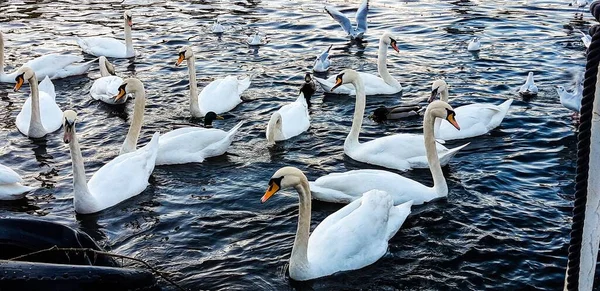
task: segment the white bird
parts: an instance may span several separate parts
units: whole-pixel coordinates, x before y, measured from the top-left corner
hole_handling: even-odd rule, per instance
[[[223,33],[225,29],[224,29],[223,25],[220,24],[218,19],[215,19],[214,23],[212,27],[212,32],[215,33]]]
[[[54,85],[47,76],[39,85],[34,71],[27,67],[22,67],[17,71],[16,84],[13,91],[18,91],[24,83],[26,79],[31,86],[31,95],[24,103],[21,110],[17,116],[15,122],[19,131],[31,138],[40,138],[59,129],[62,124],[62,111],[56,103],[55,99],[56,95]]]
[[[266,137],[268,142],[273,143],[277,141],[287,140],[304,132],[310,127],[310,120],[306,98],[310,98],[312,96],[304,96],[303,92],[300,93],[296,100],[281,107],[280,109],[273,113],[268,123],[266,130]]]
[[[469,51],[479,51],[481,48],[481,44],[478,37],[475,37],[469,41],[467,49]]]
[[[580,39],[581,39],[583,43],[586,48],[589,48],[590,45],[592,40],[591,36],[587,34],[580,30],[579,31],[581,34],[582,35]]]
[[[559,95],[561,104],[568,109],[577,113],[579,113],[581,108],[582,92],[583,86],[577,86],[574,91],[570,93],[562,86],[557,86],[556,89],[558,95]]]
[[[379,77],[373,74],[360,72],[359,73],[365,85],[365,91],[366,95],[388,95],[395,94],[402,91],[402,86],[396,79],[392,77],[387,68],[386,63],[388,46],[391,46],[396,52],[400,52],[397,46],[396,38],[389,33],[386,32],[380,37],[377,64]],[[356,95],[356,92],[353,87],[349,84],[337,87],[333,91],[332,89],[336,83],[336,76],[332,76],[327,79],[314,78],[319,84],[325,92],[332,92],[336,94]]]
[[[319,178],[313,182],[309,182],[311,191],[315,199],[335,203],[348,203],[361,197],[365,192],[376,189],[389,193],[396,205],[413,200],[413,205],[419,205],[434,199],[447,196],[448,192],[448,187],[442,171],[436,148],[436,143],[434,135],[434,120],[446,120],[457,128],[461,128],[455,119],[456,115],[451,106],[442,101],[434,101],[427,107],[423,123],[424,143],[430,170],[433,178],[433,187],[428,187],[418,182],[394,173],[382,170],[355,170],[342,173],[333,173]]]
[[[246,42],[247,42],[248,45],[253,46],[259,46],[264,44],[262,36],[258,33],[260,32],[255,32],[255,34],[254,35],[249,37]]]
[[[116,101],[114,97],[118,94],[118,89],[123,82],[123,78],[113,75],[115,72],[114,66],[102,55],[99,59],[99,63],[101,78],[95,80],[90,90],[90,94],[94,100],[98,100],[104,102],[108,104],[123,104],[127,100],[127,96]]]
[[[263,203],[281,189],[290,188],[295,188],[299,195],[299,204],[298,225],[289,262],[289,270],[290,278],[299,281],[303,281],[330,275],[340,271],[359,269],[374,263],[386,253],[388,246],[388,242],[398,231],[410,213],[412,201],[407,202],[398,206],[393,206],[393,201],[389,194],[383,191],[375,190],[364,193],[363,197],[347,205],[325,218],[310,235],[311,213],[311,197],[309,185],[306,177],[299,169],[292,167],[284,167],[275,172],[269,182],[269,187],[261,199]]]
[[[15,200],[23,198],[26,194],[37,188],[22,185],[23,181],[24,182],[20,175],[13,170],[8,167],[4,165],[0,164],[0,200]]]
[[[114,38],[108,37],[91,37],[77,38],[77,43],[85,53],[97,56],[103,56],[117,58],[130,58],[135,56],[131,33],[132,24],[133,25],[131,13],[130,11],[125,11],[123,15],[124,21],[124,25],[125,43]]]
[[[331,64],[329,53],[332,47],[332,45],[329,46],[329,47],[318,56],[316,58],[313,67],[313,71],[316,72],[324,72],[328,71]]]
[[[368,4],[368,0],[363,0],[356,13],[356,27],[352,27],[350,20],[342,13],[332,6],[325,6],[325,10],[333,19],[337,21],[345,32],[349,35],[351,39],[362,40],[367,30],[368,24],[367,25]]]
[[[66,110],[64,114],[64,142],[69,144],[72,162],[73,175],[74,207],[76,212],[82,214],[96,213],[110,207],[139,194],[149,185],[148,179],[154,169],[158,148],[159,132],[155,133],[147,145],[133,152],[120,155],[103,166],[95,172],[87,184],[82,154],[77,137],[75,124],[78,115],[72,110]]]
[[[534,81],[534,74],[533,72],[529,72],[525,84],[520,87],[519,92],[522,95],[528,96],[529,95],[537,95],[538,91],[538,89]]]
[[[179,164],[196,162],[201,163],[207,158],[221,155],[225,153],[232,143],[235,134],[242,125],[243,120],[227,132],[219,129],[215,129],[211,128],[213,119],[223,119],[213,112],[208,112],[205,117],[205,128],[193,127],[185,127],[174,130],[160,136],[158,144],[158,151],[155,162],[156,165]],[[118,99],[128,94],[134,94],[135,97],[134,114],[132,122],[126,138],[121,150],[121,154],[128,153],[136,150],[137,141],[142,125],[144,112],[144,101],[146,98],[145,90],[142,82],[134,78],[130,78],[125,80],[119,89],[119,94],[114,98]]]
[[[190,46],[185,46],[179,52],[176,64],[178,66],[185,60],[187,60],[188,69],[190,81],[190,107],[191,115],[196,118],[203,118],[208,112],[212,111],[218,114],[224,113],[233,109],[242,102],[241,95],[250,85],[253,74],[243,79],[239,79],[235,76],[228,76],[224,78],[212,80],[198,95],[197,90],[195,59],[194,54]]]
[[[482,103],[475,103],[458,107],[453,110],[456,112],[456,121],[462,126],[458,131],[453,125],[438,118],[435,123],[434,132],[436,138],[447,141],[451,140],[469,138],[485,134],[499,126],[506,115],[514,99],[509,99],[498,105]],[[449,92],[447,83],[443,80],[435,80],[432,85],[432,90],[430,102],[439,95],[441,101],[448,102]]]
[[[336,86],[343,84],[352,83],[356,89],[356,102],[352,126],[351,130],[345,140],[344,145],[344,153],[353,159],[361,162],[403,171],[415,168],[428,168],[429,164],[426,156],[427,154],[424,146],[424,136],[415,134],[396,134],[374,139],[364,143],[359,143],[359,133],[362,125],[366,99],[364,92],[364,88],[363,81],[358,73],[350,69],[346,69],[336,76]],[[436,144],[437,153],[440,159],[441,165],[446,165],[453,156],[461,149],[468,145],[467,144],[454,148],[450,150],[440,144]]]
[[[588,3],[588,0],[572,0],[569,6],[573,6],[579,8],[585,7]]]
[[[35,73],[38,80],[42,80],[48,77],[51,79],[58,79],[87,73],[92,64],[95,60],[83,63],[79,63],[84,60],[83,57],[74,55],[53,53],[38,57],[23,64],[20,68],[27,67],[31,68]],[[17,71],[8,74],[4,72],[4,42],[2,33],[0,31],[0,82],[9,83],[16,83],[15,79],[17,76]]]

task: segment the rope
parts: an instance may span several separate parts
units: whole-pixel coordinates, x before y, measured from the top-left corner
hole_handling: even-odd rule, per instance
[[[587,198],[587,193],[589,166],[590,144],[592,114],[598,70],[598,66],[600,61],[600,32],[600,28],[598,24],[588,30],[592,37],[592,41],[588,49],[581,111],[577,149],[577,160],[575,194],[573,213],[573,222],[572,226],[568,258],[568,267],[566,277],[566,290],[571,291],[576,291],[579,287],[579,274],[580,266],[581,246],[585,216],[585,210]],[[590,5],[590,10],[593,16],[600,22],[600,2],[596,1]]]

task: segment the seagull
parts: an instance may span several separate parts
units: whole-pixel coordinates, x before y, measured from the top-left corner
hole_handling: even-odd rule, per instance
[[[519,92],[522,95],[526,96],[537,95],[538,91],[538,89],[534,82],[534,74],[533,72],[529,72],[525,84],[520,87]]]
[[[256,32],[254,35],[254,36],[249,37],[247,40],[248,45],[253,46],[258,46],[263,45],[262,38],[259,34],[259,32]]]
[[[212,27],[212,32],[215,33],[223,33],[224,31],[224,27],[219,23],[218,19],[216,19]]]
[[[326,72],[329,68],[331,62],[329,58],[329,53],[332,47],[330,44],[329,48],[322,52],[316,59],[313,66],[313,71],[316,72]]]
[[[583,42],[586,48],[589,48],[592,39],[590,35],[587,34],[580,30],[579,31],[582,35],[581,39]]]
[[[368,0],[363,0],[362,4],[361,4],[356,13],[356,26],[357,27],[353,28],[349,19],[343,14],[332,6],[325,6],[325,10],[333,19],[337,21],[345,32],[353,39],[358,40],[362,40],[365,32],[367,31],[367,22],[368,4]]]
[[[481,44],[478,37],[474,37],[471,41],[469,41],[467,49],[469,51],[479,51],[481,47]]]

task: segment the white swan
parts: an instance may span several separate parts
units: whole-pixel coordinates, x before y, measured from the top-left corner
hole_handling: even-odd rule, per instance
[[[433,187],[428,187],[418,182],[394,173],[382,170],[355,170],[342,173],[333,173],[319,178],[313,182],[309,182],[311,191],[315,199],[335,203],[348,203],[361,197],[365,192],[376,189],[389,193],[396,205],[412,200],[414,205],[419,205],[434,199],[447,196],[448,192],[448,187],[441,168],[436,149],[436,143],[434,135],[434,120],[445,119],[458,128],[459,124],[454,118],[455,114],[451,106],[442,101],[434,101],[427,107],[423,123],[424,143],[427,153],[427,157],[434,183]]]
[[[298,225],[289,263],[289,274],[292,279],[302,281],[325,276],[341,271],[360,269],[375,262],[387,252],[388,242],[400,228],[410,213],[411,201],[398,206],[393,206],[393,202],[389,194],[383,191],[375,190],[364,193],[363,197],[349,204],[325,218],[310,235],[311,211],[311,197],[309,185],[306,177],[299,169],[291,167],[283,167],[274,174],[269,182],[269,187],[261,199],[263,203],[279,190],[292,187],[296,189],[299,195],[299,206]]]
[[[98,100],[104,102],[108,104],[123,104],[127,100],[127,96],[116,101],[115,100],[114,96],[118,94],[118,89],[123,82],[123,78],[113,75],[115,72],[114,66],[102,55],[99,59],[99,63],[101,78],[95,80],[90,90],[90,94],[94,100]]]
[[[479,51],[481,48],[481,44],[478,37],[475,37],[469,41],[467,49],[469,51]]]
[[[38,57],[25,63],[21,67],[29,67],[34,71],[38,80],[42,80],[48,77],[51,79],[55,79],[64,78],[70,76],[85,74],[89,69],[95,60],[83,63],[79,63],[85,60],[80,56],[73,55],[52,53]],[[17,76],[17,71],[8,74],[4,72],[4,44],[2,32],[0,32],[0,82],[9,83],[16,83],[15,79]]]
[[[117,204],[141,193],[148,185],[148,179],[154,168],[158,147],[159,132],[155,133],[147,145],[133,152],[121,155],[104,165],[94,173],[90,180],[86,184],[86,175],[82,155],[76,133],[76,112],[67,109],[64,113],[64,142],[69,144],[72,162],[73,175],[74,205],[76,213],[85,214],[98,212]]]
[[[31,88],[31,96],[26,100],[16,118],[16,125],[19,131],[31,138],[40,138],[59,129],[62,124],[62,111],[55,102],[56,95],[53,84],[47,76],[38,86],[36,75],[34,71],[27,67],[22,67],[17,71],[16,84],[13,91],[18,91],[27,79]]]
[[[356,13],[355,20],[356,18],[356,27],[352,27],[350,20],[343,14],[332,6],[326,6],[325,10],[332,18],[338,22],[343,30],[349,35],[351,39],[361,40],[363,39],[368,27],[367,21],[368,7],[368,0],[363,0]]]
[[[6,166],[0,164],[0,200],[15,200],[23,198],[26,194],[37,188],[22,185],[23,181],[20,175],[13,170]]]
[[[253,74],[241,80],[234,76],[228,76],[224,78],[214,80],[203,89],[198,96],[197,89],[195,59],[193,51],[190,46],[185,46],[179,51],[178,58],[176,65],[180,65],[185,60],[187,60],[188,69],[190,81],[190,110],[193,117],[198,118],[204,117],[208,112],[212,111],[218,114],[224,113],[230,111],[242,102],[241,95],[250,85]]]
[[[537,95],[538,91],[538,89],[534,81],[534,73],[529,71],[525,84],[520,87],[519,92],[522,95],[528,96],[529,95]]]
[[[125,11],[123,15],[124,21],[124,25],[125,43],[114,38],[106,37],[93,37],[77,38],[77,42],[83,51],[89,54],[97,56],[103,56],[117,58],[128,58],[136,56],[133,46],[131,33],[132,23],[131,11]]]
[[[336,87],[343,84],[352,83],[356,89],[356,103],[352,126],[351,130],[344,142],[344,151],[346,155],[355,160],[366,163],[403,171],[415,168],[428,168],[429,166],[426,156],[426,150],[424,146],[424,136],[415,134],[395,134],[379,138],[363,143],[359,143],[359,133],[362,125],[366,99],[363,82],[359,74],[352,69],[346,69],[336,76]],[[437,150],[441,165],[446,165],[453,156],[461,149],[468,145],[468,144],[454,148],[450,150],[439,144],[436,145]]]
[[[378,59],[377,64],[378,68],[378,72],[381,77],[368,73],[359,72],[365,86],[365,95],[385,95],[394,94],[402,91],[402,87],[400,83],[389,74],[386,64],[388,45],[390,45],[397,52],[399,52],[395,38],[389,33],[384,33],[381,37],[379,42]],[[340,86],[332,90],[336,83],[336,76],[332,76],[325,80],[317,77],[314,78],[321,86],[325,92],[332,92],[336,94],[356,95],[355,89],[350,85],[346,85]]]
[[[210,128],[214,119],[221,119],[223,118],[210,111],[205,117],[205,128],[193,127],[185,127],[174,130],[160,136],[155,164],[158,165],[190,163],[195,162],[199,163],[204,161],[208,157],[218,156],[224,154],[232,143],[234,135],[242,125],[243,120],[227,132],[219,129]],[[134,116],[126,138],[121,150],[121,154],[135,151],[138,138],[143,121],[145,98],[145,90],[142,82],[135,78],[125,79],[123,85],[119,88],[119,92],[115,98],[121,98],[127,94],[131,93],[135,95]]]
[[[324,72],[328,71],[331,64],[329,53],[332,47],[332,45],[329,46],[329,47],[318,56],[317,56],[313,65],[313,71],[316,72]]]
[[[461,126],[460,131],[449,123],[438,118],[435,123],[435,128],[434,132],[437,139],[448,140],[462,139],[482,135],[487,133],[493,129],[499,126],[506,115],[514,99],[509,99],[498,105],[480,103],[476,103],[458,107],[453,110],[456,112],[456,120]],[[447,83],[443,80],[435,80],[432,85],[432,90],[430,102],[439,95],[442,101],[448,102],[449,92]]]
[[[310,125],[310,120],[307,101],[302,91],[296,100],[297,101],[292,102],[281,107],[280,109],[273,113],[268,123],[266,130],[266,135],[267,141],[272,143],[278,141],[286,140],[302,133],[308,129]]]
[[[224,29],[223,25],[221,25],[218,19],[215,19],[215,21],[212,27],[212,32],[215,33],[223,33],[225,29]]]

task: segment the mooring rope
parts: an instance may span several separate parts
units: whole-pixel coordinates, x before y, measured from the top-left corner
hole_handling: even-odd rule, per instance
[[[575,194],[573,213],[573,222],[572,226],[568,258],[568,270],[566,276],[566,290],[571,291],[575,291],[579,289],[579,276],[580,266],[581,246],[585,216],[585,210],[587,198],[591,130],[593,105],[594,101],[598,70],[598,66],[600,61],[600,26],[598,25],[591,27],[589,32],[592,37],[592,41],[588,49],[582,103],[580,114],[580,120],[577,149],[577,160]],[[593,16],[600,22],[600,2],[596,1],[590,5],[590,10]]]

